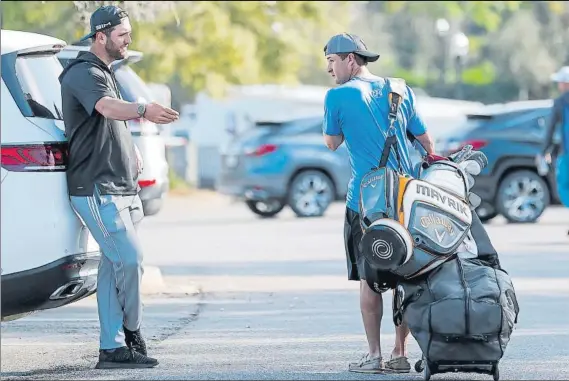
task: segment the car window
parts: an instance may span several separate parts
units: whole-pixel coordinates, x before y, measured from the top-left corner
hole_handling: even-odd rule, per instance
[[[60,83],[58,78],[63,69],[58,59],[52,54],[33,54],[18,56],[15,63],[15,73],[25,99],[30,107],[34,117],[62,120],[61,92]]]
[[[124,100],[131,102],[138,102],[140,101],[148,103],[156,100],[154,96],[148,87],[140,77],[126,64],[115,70],[115,74],[119,86],[119,90]]]
[[[60,62],[64,68],[73,60],[68,58],[62,58],[60,57],[58,58]]]
[[[309,133],[311,134],[315,133],[322,134],[322,126],[323,120],[319,118],[317,119],[310,118],[292,122],[285,124],[283,133],[288,135],[303,134]]]

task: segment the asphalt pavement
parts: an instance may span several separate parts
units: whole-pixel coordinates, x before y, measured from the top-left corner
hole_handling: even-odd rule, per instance
[[[249,380],[386,379],[419,380],[424,376],[416,372],[400,375],[364,375],[347,372],[348,363],[359,359],[367,348],[360,315],[357,283],[347,281],[343,239],[343,204],[333,205],[324,218],[298,219],[287,209],[275,218],[264,220],[256,217],[241,204],[210,194],[190,198],[170,197],[161,213],[145,220],[140,232],[145,250],[145,265],[159,267],[167,287],[144,295],[145,317],[142,330],[148,340],[149,353],[160,360],[158,368],[143,370],[95,370],[98,347],[98,324],[95,298],[91,298],[63,308],[38,313],[16,321],[1,323],[1,379],[106,379],[199,380],[214,379]],[[521,309],[519,321],[500,366],[501,380],[569,379],[569,209],[550,208],[537,224],[513,225],[498,218],[485,226],[499,252],[502,264],[513,279]],[[390,354],[394,340],[390,295],[385,293],[382,348],[385,358]],[[493,379],[488,375],[458,373],[433,375],[432,379]],[[409,349],[412,364],[421,356],[418,347],[411,337]]]

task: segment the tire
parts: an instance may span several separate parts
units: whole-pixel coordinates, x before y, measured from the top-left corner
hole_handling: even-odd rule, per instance
[[[161,210],[163,204],[163,200],[160,198],[156,199],[152,199],[144,201],[142,201],[144,215],[146,216],[150,216],[155,215]]]
[[[500,377],[498,364],[494,365],[492,372],[493,378],[494,381],[499,381]]]
[[[247,200],[245,203],[252,212],[261,217],[266,218],[274,217],[275,216],[282,211],[285,206],[285,203],[278,200],[263,201]]]
[[[419,360],[415,363],[414,368],[417,373],[420,373],[424,371],[425,365],[425,361],[423,360]]]
[[[317,170],[304,170],[296,175],[291,182],[288,191],[287,203],[298,217],[304,218],[307,217],[319,217],[323,215],[335,198],[335,190],[333,182],[324,172]]]
[[[536,173],[530,170],[518,170],[507,175],[500,183],[497,194],[496,201],[496,208],[499,213],[511,223],[533,223],[537,221],[550,203],[550,190],[548,184]]]

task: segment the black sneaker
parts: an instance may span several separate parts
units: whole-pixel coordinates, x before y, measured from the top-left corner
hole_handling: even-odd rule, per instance
[[[134,331],[130,331],[124,327],[123,328],[125,335],[125,342],[129,349],[133,349],[142,355],[147,356],[147,350],[145,342],[139,330]]]
[[[99,361],[95,367],[95,369],[126,369],[149,368],[154,367],[158,365],[158,361],[141,354],[134,350],[126,347],[123,347],[111,350],[100,350],[99,357]]]

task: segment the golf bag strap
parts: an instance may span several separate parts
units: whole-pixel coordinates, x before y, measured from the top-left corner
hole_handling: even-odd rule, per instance
[[[387,78],[387,82],[389,86],[390,90],[388,95],[389,109],[388,117],[389,125],[387,136],[379,164],[378,168],[385,167],[387,163],[392,147],[394,148],[398,164],[401,171],[401,163],[400,156],[397,144],[397,137],[395,133],[395,124],[397,121],[398,112],[406,91],[406,85],[405,80],[398,78]]]

